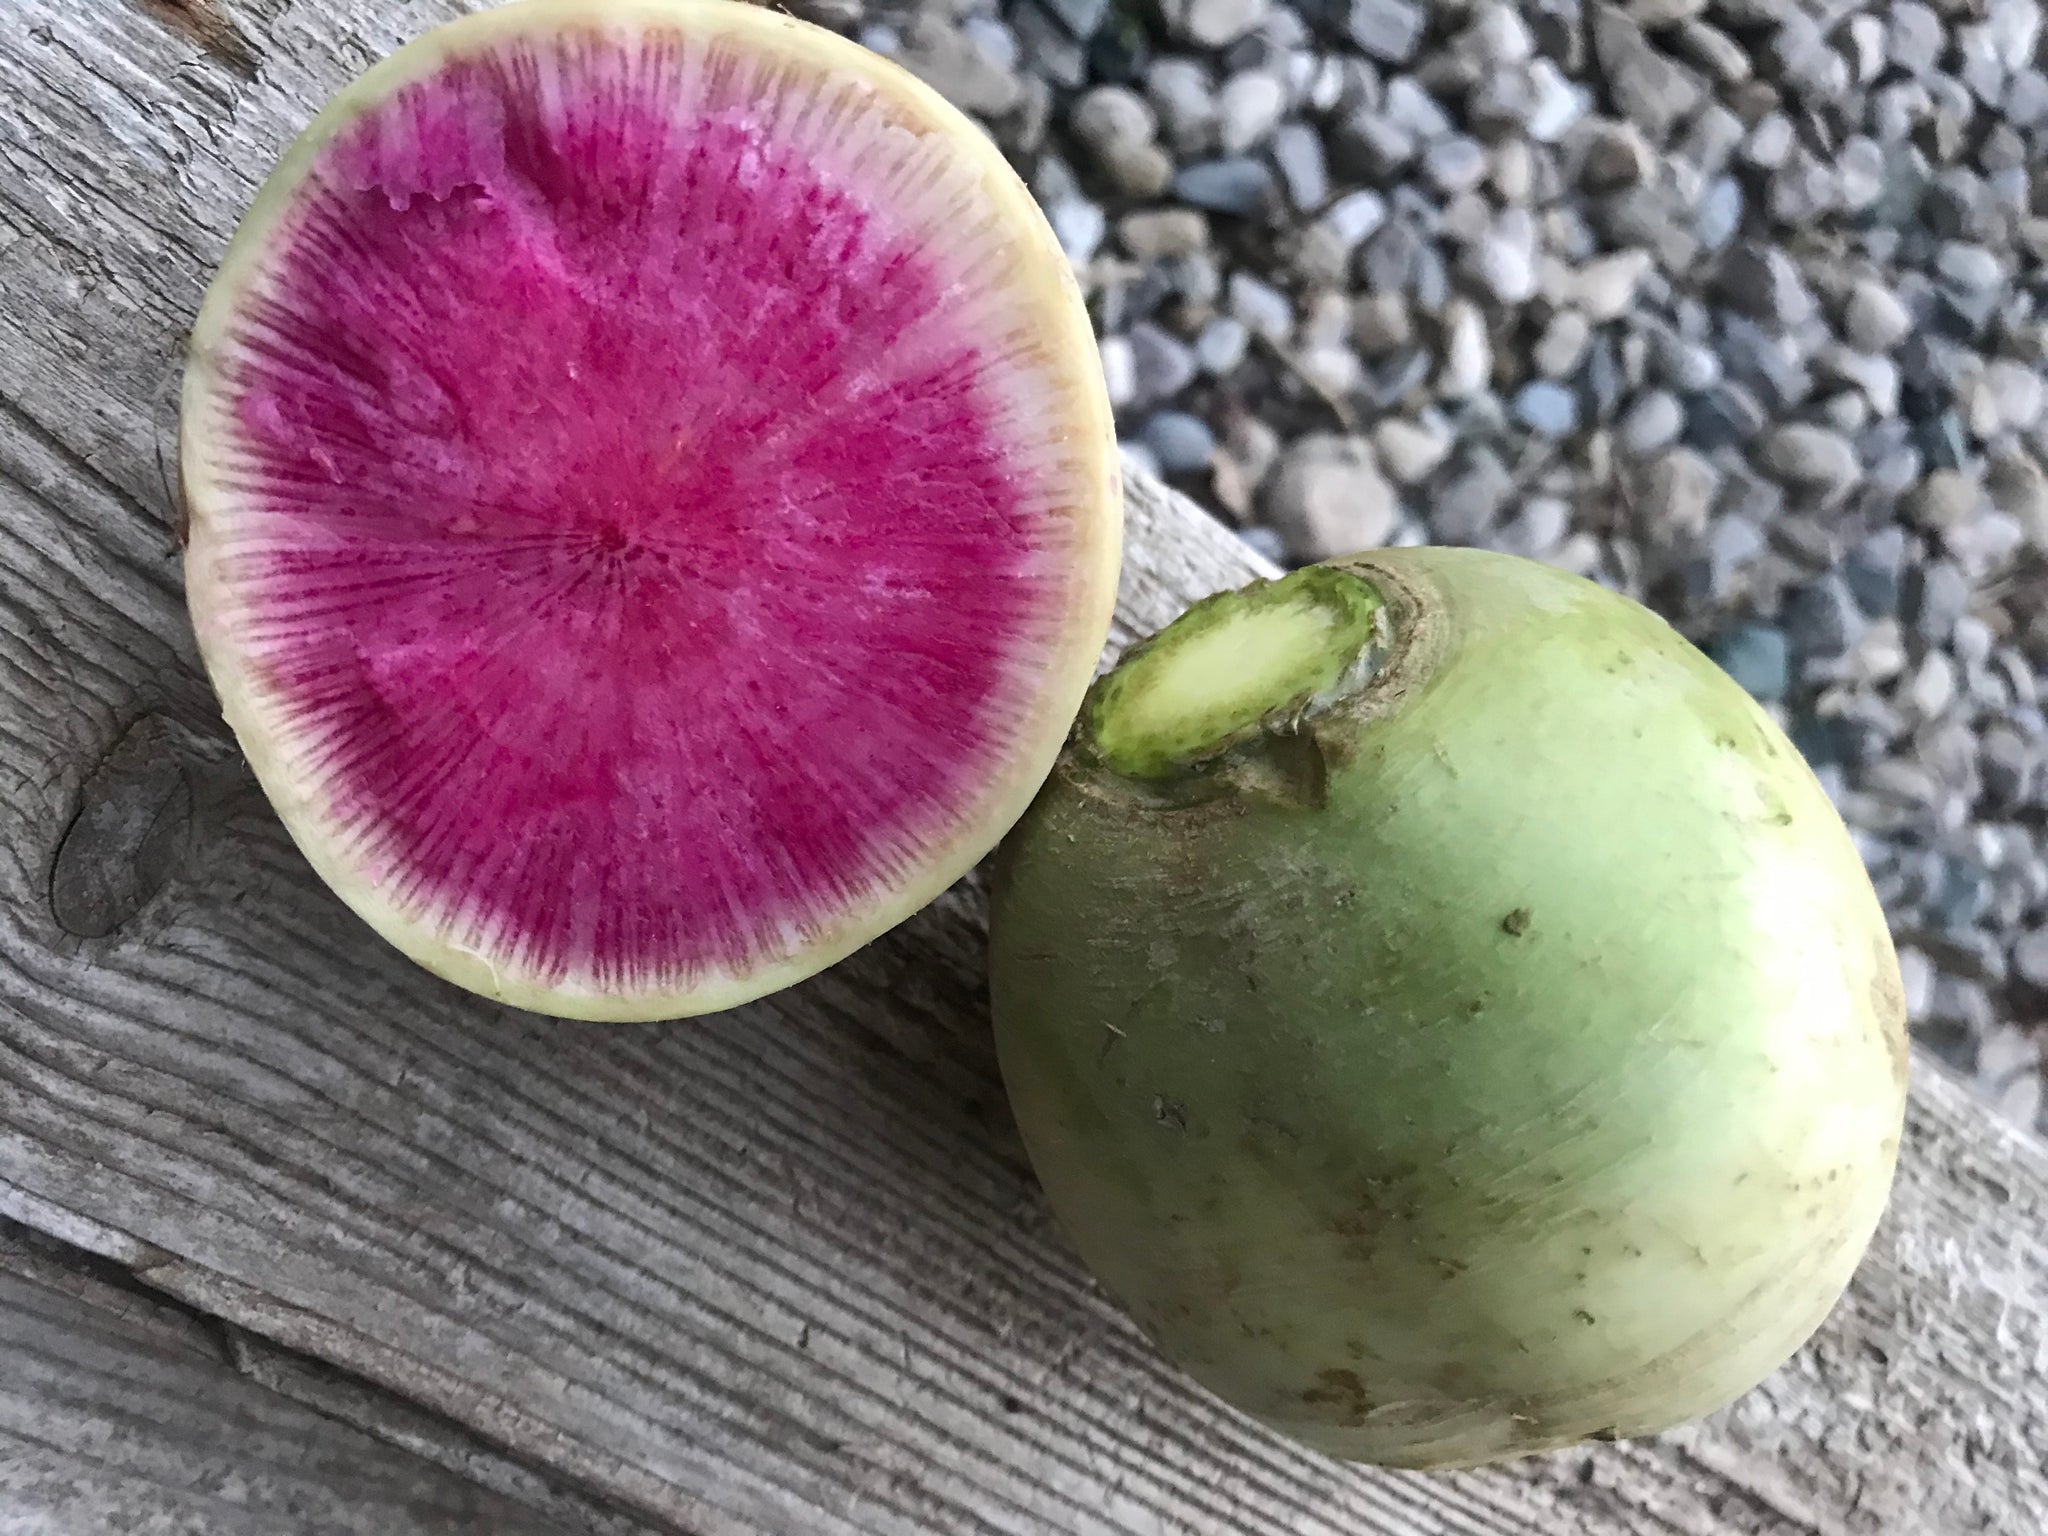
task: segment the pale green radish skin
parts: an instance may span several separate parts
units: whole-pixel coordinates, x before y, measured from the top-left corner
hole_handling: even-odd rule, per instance
[[[1415,1468],[1474,1464],[1600,1435],[1646,1434],[1719,1408],[1758,1382],[1810,1336],[1844,1289],[1884,1207],[1901,1133],[1907,1059],[1897,965],[1878,902],[1838,814],[1779,728],[1704,656],[1639,605],[1535,563],[1473,551],[1404,549],[1333,563],[1385,602],[1374,644],[1336,624],[1338,689],[1275,698],[1263,725],[1217,721],[1212,743],[1164,764],[1123,742],[1182,701],[1199,698],[1197,669],[1174,664],[1175,628],[1120,672],[1152,668],[1142,705],[1099,683],[1058,768],[998,859],[991,974],[997,1043],[1019,1126],[1057,1216],[1090,1267],[1172,1360],[1226,1400],[1303,1442],[1341,1457]],[[1300,623],[1256,611],[1306,600],[1269,586],[1234,632],[1250,667],[1271,641],[1299,650]]]

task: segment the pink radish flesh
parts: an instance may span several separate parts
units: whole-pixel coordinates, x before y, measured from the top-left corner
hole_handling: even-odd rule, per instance
[[[406,907],[443,914],[451,934],[541,977],[628,986],[747,965],[793,946],[953,835],[1024,726],[1032,679],[1071,622],[1070,525],[1058,502],[1072,470],[1029,410],[1028,338],[988,335],[987,301],[929,248],[937,235],[860,177],[890,152],[872,122],[833,123],[789,98],[811,90],[659,36],[634,43],[596,35],[455,57],[342,130],[301,189],[262,287],[233,318],[223,406],[237,449],[224,477],[239,507],[225,541],[238,642],[259,685],[280,703],[334,827],[371,878]]]

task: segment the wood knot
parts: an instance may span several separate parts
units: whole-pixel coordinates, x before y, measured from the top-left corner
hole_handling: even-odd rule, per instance
[[[78,809],[59,843],[52,865],[49,900],[53,916],[63,931],[81,938],[106,938],[135,916],[171,876],[185,845],[193,807],[191,787],[168,722],[161,716],[145,715],[131,725],[85,780]]]
[[[253,80],[257,75],[258,57],[254,45],[215,0],[131,0],[132,4],[245,79]]]

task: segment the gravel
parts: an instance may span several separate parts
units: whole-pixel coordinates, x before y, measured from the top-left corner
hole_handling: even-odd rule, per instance
[[[1898,937],[1913,1027],[2008,1112],[2040,1111],[2039,1020],[2048,1009],[2048,390],[2048,75],[2041,0],[1161,0],[848,0],[818,14],[900,59],[978,117],[1035,190],[1089,300],[1126,450],[1238,523],[1245,540],[1285,564],[1388,541],[1485,543],[1579,571],[1655,606],[1785,720],[1853,827]]]

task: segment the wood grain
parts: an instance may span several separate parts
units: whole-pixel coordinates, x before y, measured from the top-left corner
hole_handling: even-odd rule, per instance
[[[311,878],[242,770],[199,678],[179,597],[172,503],[160,456],[166,385],[206,276],[262,170],[319,101],[371,57],[456,8],[439,0],[247,0],[227,7],[252,53],[245,72],[118,0],[17,0],[0,49],[0,517],[0,1211],[109,1258],[165,1294],[440,1413],[523,1462],[695,1536],[735,1533],[1587,1533],[1920,1533],[2032,1531],[2048,1503],[2048,1151],[1993,1123],[1959,1088],[1922,1067],[1895,1207],[1849,1302],[1797,1362],[1715,1421],[1650,1443],[1563,1453],[1513,1469],[1432,1479],[1359,1473],[1286,1448],[1163,1369],[1053,1235],[1003,1111],[982,1004],[982,901],[973,879],[853,961],[779,998],[690,1026],[557,1025],[493,1009],[410,968]],[[1204,515],[1139,480],[1119,634],[1155,627],[1191,598],[1253,574],[1244,548]]]
[[[224,1351],[222,1330],[199,1317],[106,1280],[0,1224],[0,1531],[52,1536],[275,1536],[283,1530],[310,1536],[566,1536],[567,1529],[467,1480],[346,1427],[239,1374]]]

